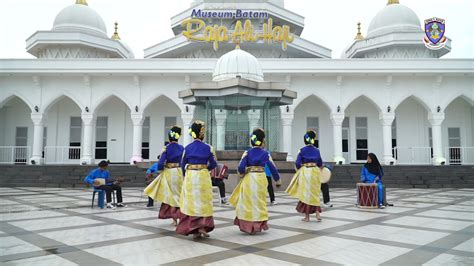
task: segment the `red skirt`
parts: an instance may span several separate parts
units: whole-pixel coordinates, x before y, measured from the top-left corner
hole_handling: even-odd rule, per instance
[[[250,234],[254,234],[263,230],[268,230],[268,226],[267,221],[253,221],[255,222],[249,221],[241,220],[236,217],[234,220],[234,225],[240,226],[239,227],[240,231]]]
[[[176,228],[176,233],[183,235],[195,234],[199,234],[199,229],[204,229],[206,233],[211,231],[215,228],[214,224],[214,220],[212,216],[208,217],[204,217],[190,216],[180,213],[179,214],[179,222]]]
[[[179,207],[173,207],[168,204],[164,203],[162,203],[160,209],[158,217],[160,219],[168,219],[172,218],[175,219],[179,218]]]
[[[320,206],[315,206],[309,205],[300,201],[299,201],[297,205],[296,210],[300,213],[308,214],[312,214],[317,212],[321,213],[321,209]]]

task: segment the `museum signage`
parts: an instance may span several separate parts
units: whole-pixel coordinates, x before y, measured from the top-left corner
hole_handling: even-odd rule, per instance
[[[185,20],[182,24],[182,33],[189,41],[208,42],[213,44],[214,51],[219,49],[219,43],[231,41],[235,43],[264,41],[262,42],[269,44],[276,42],[280,43],[283,50],[287,50],[287,44],[293,42],[294,36],[291,34],[289,25],[273,26],[273,19],[266,14],[266,21],[259,30],[255,30],[250,19],[265,17],[265,12],[249,11],[243,11],[238,9],[234,11],[205,11],[199,10],[200,13],[194,9],[189,20]],[[231,18],[248,18],[244,20],[236,20],[234,29],[228,29],[226,26],[217,24],[211,25],[207,24],[202,18],[218,18],[225,16]]]

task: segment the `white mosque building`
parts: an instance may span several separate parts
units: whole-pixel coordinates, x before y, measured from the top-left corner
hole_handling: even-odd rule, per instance
[[[385,164],[474,164],[474,59],[440,59],[451,50],[451,40],[447,37],[445,46],[437,50],[428,49],[423,42],[425,34],[422,21],[413,10],[395,0],[391,0],[373,17],[366,34],[358,33],[339,59],[332,59],[331,50],[301,37],[305,18],[286,9],[283,0],[253,0],[244,2],[221,0],[195,0],[189,8],[171,18],[171,27],[175,37],[144,50],[144,59],[135,59],[131,50],[116,32],[110,33],[100,15],[93,9],[94,1],[77,0],[57,15],[50,30],[35,31],[26,41],[26,50],[37,59],[0,59],[0,163],[55,164],[92,164],[105,158],[115,163],[131,163],[156,159],[166,141],[166,130],[175,124],[187,127],[194,118],[207,122],[207,140],[218,150],[245,150],[248,146],[248,134],[254,127],[263,127],[269,134],[267,146],[271,151],[287,153],[287,160],[294,160],[306,129],[311,128],[318,132],[318,144],[324,160],[345,164],[364,162],[368,152],[375,152]],[[189,144],[189,135],[180,140]]]

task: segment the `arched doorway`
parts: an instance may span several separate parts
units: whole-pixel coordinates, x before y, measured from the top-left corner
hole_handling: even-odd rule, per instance
[[[130,110],[127,104],[120,98],[114,95],[111,95],[100,102],[95,109],[96,116],[95,135],[94,139],[95,147],[94,157],[96,161],[104,160],[108,160],[113,163],[124,163],[128,162],[132,155],[133,126],[132,125]]]
[[[314,95],[311,95],[306,98],[297,105],[294,111],[294,117],[292,135],[294,140],[292,144],[292,154],[296,155],[298,153],[298,149],[304,145],[303,140],[303,136],[307,129],[311,129],[315,130],[317,135],[316,146],[320,149],[323,160],[330,160],[334,154],[333,140],[332,127],[330,119],[330,110],[327,104],[320,98]]]
[[[77,103],[67,96],[60,96],[52,101],[44,110],[46,114],[47,119],[44,125],[43,144],[44,147],[43,156],[45,164],[78,164],[81,158],[82,128],[81,109]]]
[[[184,128],[181,117],[181,111],[174,101],[163,95],[161,95],[150,102],[144,109],[144,119],[142,133],[142,158],[145,160],[156,160],[157,156],[161,153],[163,146],[168,143],[168,139],[167,132],[173,125],[177,125],[183,128],[183,134],[181,135],[187,134],[187,128]],[[180,140],[181,144],[183,140],[183,136]]]
[[[380,108],[374,101],[364,95],[361,95],[350,102],[350,103],[345,110],[345,119],[342,126],[343,130],[343,140],[348,139],[348,154],[346,155],[351,163],[362,163],[366,161],[368,153],[372,152],[378,155],[381,155],[383,151],[383,140],[382,126],[379,119]],[[346,129],[348,132],[344,133]]]
[[[442,128],[443,144],[445,155],[448,164],[474,164],[474,102],[464,96],[459,96],[448,104],[445,110],[445,117]]]
[[[396,139],[396,145],[394,157],[397,161],[397,164],[431,164],[433,155],[432,146],[432,133],[430,124],[428,120],[428,113],[429,109],[427,105],[416,96],[411,96],[404,99],[395,109],[396,120],[394,121],[396,130],[396,135],[391,137]]]
[[[31,118],[31,109],[22,99],[16,96],[11,96],[1,103],[0,104],[0,163],[11,164],[26,164],[30,158],[33,139],[33,124]]]

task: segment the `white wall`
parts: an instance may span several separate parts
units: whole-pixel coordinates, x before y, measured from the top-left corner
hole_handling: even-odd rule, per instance
[[[300,103],[295,110],[295,114],[293,122],[292,137],[292,153],[295,160],[299,149],[304,146],[303,137],[307,130],[307,117],[319,117],[319,133],[318,137],[319,141],[319,146],[323,160],[328,161],[332,160],[333,154],[333,134],[332,125],[330,119],[330,112],[326,105],[321,100],[314,96],[312,96]],[[282,143],[279,147],[283,147]],[[282,141],[286,141],[284,138]]]
[[[375,106],[370,101],[365,98],[361,97],[352,102],[345,110],[345,116],[349,118],[349,125],[350,127],[349,132],[350,136],[349,143],[349,150],[351,161],[352,162],[358,161],[356,159],[356,136],[355,123],[356,117],[367,117],[368,133],[368,153],[375,153],[379,158],[383,154],[382,127],[379,118],[379,113]]]
[[[444,148],[448,147],[448,128],[452,127],[456,127],[460,128],[461,138],[461,146],[474,146],[473,137],[473,116],[472,111],[473,107],[465,100],[461,98],[457,98],[446,108],[445,113],[445,119],[442,124],[443,144]]]
[[[425,108],[414,99],[410,98],[402,102],[395,111],[396,118],[397,138],[397,146],[402,147],[429,147],[429,140],[428,129],[430,125],[428,121],[428,114]]]
[[[33,132],[33,124],[30,116],[31,112],[24,102],[18,98],[14,97],[0,109],[0,113],[2,113],[1,117],[0,123],[5,125],[2,136],[0,140],[4,139],[3,140],[1,145],[6,146],[15,146],[15,141],[16,127],[28,127],[28,146],[32,146]]]
[[[113,162],[128,162],[132,156],[132,151],[133,129],[131,119],[130,111],[128,108],[120,99],[113,97],[103,104],[97,112],[97,116],[104,116],[108,117],[107,155],[107,159]],[[94,146],[95,144],[95,137],[94,139]]]
[[[164,97],[160,97],[149,105],[145,111],[145,116],[150,116],[150,160],[156,160],[157,156],[161,153],[162,147],[163,149],[165,139],[168,140],[167,136],[165,136],[164,128],[165,126],[165,117],[177,117],[177,125],[183,128],[182,136],[187,133],[187,128],[184,128],[181,117],[181,112],[178,106],[172,101],[168,98]],[[180,140],[181,144],[183,140],[183,136]]]
[[[69,146],[70,142],[70,117],[81,117],[81,111],[77,105],[73,101],[66,97],[65,97],[60,100],[52,105],[49,109],[47,113],[47,119],[45,125],[47,128],[47,135],[46,146]]]

